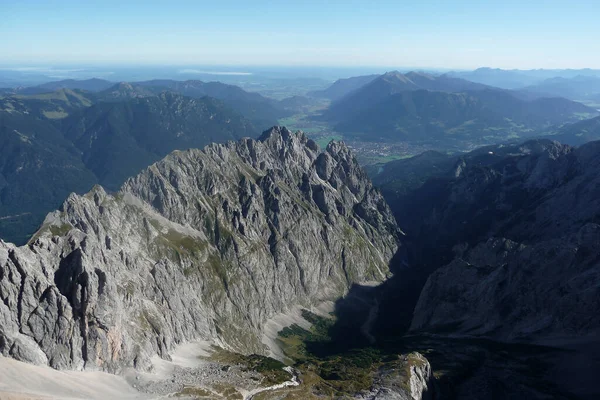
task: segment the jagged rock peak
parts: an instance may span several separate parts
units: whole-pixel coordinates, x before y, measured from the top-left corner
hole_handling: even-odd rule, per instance
[[[0,242],[0,351],[3,355],[58,368],[80,368],[116,371],[127,366],[145,369],[154,354],[166,358],[175,345],[187,340],[210,339],[243,353],[266,353],[261,340],[264,325],[268,319],[295,306],[307,307],[343,296],[354,283],[384,280],[389,274],[388,264],[398,247],[399,230],[389,208],[345,146],[332,143],[323,153],[306,135],[275,126],[258,140],[246,139],[221,145],[211,145],[202,150],[176,151],[129,180],[116,195],[107,194],[99,185],[83,196],[70,195],[59,211],[52,212],[28,245],[20,248]]]

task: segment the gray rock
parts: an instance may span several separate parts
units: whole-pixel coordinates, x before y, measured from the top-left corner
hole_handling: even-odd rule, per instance
[[[467,251],[463,258],[459,258],[432,274],[425,285],[414,312],[411,330],[444,331],[473,335],[483,335],[497,339],[514,341],[531,340],[537,341],[554,337],[583,337],[600,334],[600,317],[597,312],[600,307],[600,264],[597,259],[600,252],[600,225],[590,223],[582,227],[579,232],[566,238],[540,242],[534,245],[524,245],[505,239],[493,238]]]
[[[432,182],[427,190],[415,192],[412,226],[407,229],[408,234],[418,235],[412,240],[422,246],[421,259],[427,259],[432,270],[441,267],[428,278],[415,306],[411,330],[466,335],[479,335],[504,340],[546,340],[552,337],[575,337],[595,336],[600,330],[600,320],[597,316],[600,303],[600,270],[597,225],[600,207],[599,192],[600,143],[590,143],[577,149],[545,140],[528,142],[520,146],[498,146],[493,152],[477,151],[464,156],[458,172],[451,177]]]
[[[0,352],[5,355],[58,368],[95,369],[115,372],[126,366],[146,369],[153,354],[166,358],[176,344],[193,339],[213,339],[225,347],[243,353],[264,353],[260,338],[265,320],[296,305],[308,306],[343,296],[354,282],[383,281],[389,274],[388,263],[398,247],[399,230],[387,205],[343,143],[331,143],[323,153],[303,133],[293,133],[284,128],[273,128],[257,140],[244,139],[235,143],[208,146],[203,150],[177,151],[126,182],[120,192],[111,196],[98,186],[84,196],[70,195],[60,210],[49,215],[28,246],[18,247],[0,241]]]
[[[427,359],[417,352],[414,352],[407,355],[402,355],[394,367],[385,367],[379,370],[374,378],[374,384],[369,393],[365,393],[357,396],[354,398],[369,400],[426,400],[433,399],[434,379],[431,367]]]

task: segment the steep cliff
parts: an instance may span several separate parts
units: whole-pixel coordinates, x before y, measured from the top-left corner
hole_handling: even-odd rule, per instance
[[[449,264],[433,273],[427,280],[415,309],[411,329],[479,335],[505,340],[544,340],[561,337],[578,338],[591,337],[600,333],[600,319],[596,316],[600,303],[600,264],[598,260],[600,237],[597,169],[600,164],[600,143],[593,142],[576,149],[553,142],[528,143],[528,152],[505,156],[488,165],[458,164],[455,178],[437,187],[443,187],[425,213],[421,234],[434,230],[438,233],[431,237],[448,247],[453,246],[454,258]]]
[[[539,341],[543,339],[574,337],[591,337],[600,333],[600,318],[596,312],[600,307],[600,266],[597,259],[600,252],[600,225],[587,223],[577,234],[568,237],[527,246],[505,239],[492,239],[480,244],[430,276],[417,303],[411,329],[415,330],[444,331],[474,335],[482,335],[496,339],[517,341],[528,340]]]
[[[150,357],[157,354],[165,359],[176,344],[196,338],[211,338],[239,352],[264,352],[259,336],[266,319],[297,305],[308,306],[343,296],[354,282],[383,281],[389,274],[388,263],[398,247],[399,230],[386,203],[343,144],[331,142],[323,152],[302,133],[293,133],[284,128],[271,128],[257,141],[249,139],[209,146],[202,150],[177,151],[126,182],[118,193],[109,196],[100,186],[83,196],[71,195],[60,210],[51,214],[29,244],[20,248],[0,241],[0,350],[4,355],[57,368],[96,369],[116,371],[127,365],[146,369]]]

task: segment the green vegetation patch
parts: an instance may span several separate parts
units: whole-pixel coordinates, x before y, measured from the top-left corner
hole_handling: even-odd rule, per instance
[[[46,225],[41,228],[33,235],[29,241],[29,243],[33,243],[45,232],[49,232],[53,236],[64,236],[74,227],[68,223],[64,223],[60,225]]]
[[[242,394],[238,392],[236,388],[232,386],[223,384],[215,384],[211,387],[217,392],[221,395],[221,397],[227,400],[242,400],[243,398]]]
[[[176,397],[188,397],[190,396],[196,398],[213,398],[213,394],[214,393],[209,390],[203,388],[195,387],[184,387],[181,391],[175,394]]]
[[[54,111],[44,111],[42,112],[45,117],[49,119],[61,119],[66,118],[69,114],[63,110],[56,110]]]
[[[159,236],[155,240],[159,254],[167,257],[175,261],[181,261],[182,257],[187,256],[199,256],[208,250],[209,245],[206,241],[196,237],[184,234],[174,229],[170,229],[165,233],[159,222],[155,220],[150,220],[150,224],[159,232]],[[193,272],[191,269],[185,274]]]
[[[382,358],[380,352],[373,348],[356,349],[340,352],[328,352],[332,341],[330,332],[335,323],[334,318],[328,318],[317,315],[307,310],[302,310],[302,317],[313,325],[309,330],[303,328],[296,324],[287,327],[279,332],[278,341],[285,355],[295,362],[294,366],[301,371],[304,384],[310,386],[310,393],[327,396],[341,396],[369,389],[373,383],[373,372],[382,365]],[[310,376],[310,380],[305,379]]]
[[[303,309],[301,312],[303,318],[312,324],[309,331],[296,324],[286,327],[279,332],[277,341],[287,357],[293,361],[304,361],[310,359],[311,356],[306,347],[308,343],[328,343],[331,339],[329,331],[333,327],[335,320],[319,316],[307,310]]]
[[[244,355],[232,352],[219,348],[215,347],[210,359],[223,364],[236,365],[242,365],[248,370],[256,371],[263,376],[262,384],[266,386],[270,386],[282,383],[290,379],[290,374],[283,370],[285,364],[272,358],[256,354],[248,355]]]
[[[73,227],[70,223],[65,223],[58,226],[56,225],[50,225],[49,228],[50,233],[54,236],[63,236],[67,234]]]

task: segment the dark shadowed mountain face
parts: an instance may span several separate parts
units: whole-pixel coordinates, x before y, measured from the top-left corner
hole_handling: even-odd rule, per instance
[[[433,151],[426,152],[411,158],[393,161],[385,164],[372,174],[373,183],[381,189],[390,205],[397,212],[396,217],[403,222],[402,227],[413,236],[421,229],[423,215],[414,210],[428,209],[430,202],[439,201],[433,193],[442,192],[449,182],[454,182],[466,165],[485,167],[500,163],[504,160],[510,160],[514,157],[538,153],[547,147],[553,146],[553,141],[545,139],[531,140],[523,144],[513,144],[485,146],[473,151],[456,155],[449,155]]]
[[[416,156],[404,159],[392,161],[385,164],[373,173],[371,177],[375,185],[382,188],[391,196],[405,195],[410,192],[420,187],[429,179],[436,176],[444,176],[448,174],[452,167],[457,161],[457,157],[448,155],[437,151],[427,151]]]
[[[89,190],[96,181],[94,174],[84,165],[79,152],[73,144],[64,138],[62,134],[50,121],[34,118],[27,114],[13,113],[1,111],[0,116],[0,187],[0,238],[24,244],[35,231],[49,210],[56,208],[72,192],[83,192]]]
[[[597,277],[600,273],[596,248],[600,232],[600,204],[597,191],[597,170],[600,166],[600,142],[589,143],[577,149],[546,140],[538,140],[519,145],[488,147],[453,159],[454,165],[448,169],[449,159],[432,154],[420,156],[438,162],[435,170],[418,159],[408,163],[412,168],[403,168],[399,162],[390,165],[380,181],[383,192],[413,247],[413,260],[419,260],[415,268],[433,271],[448,262],[428,279],[415,311],[412,330],[433,330],[447,329],[451,332],[514,340],[519,338],[536,341],[556,336],[584,336],[600,331],[600,319],[590,318],[600,303],[600,288],[583,277]],[[432,177],[414,191],[408,191],[398,188],[406,182],[411,185],[416,174],[420,182],[428,174]],[[581,310],[577,315],[559,310]]]
[[[2,143],[0,154],[0,238],[23,244],[35,231],[47,213],[58,206],[70,192],[87,192],[96,181],[94,174],[86,168],[81,159],[80,152],[71,142],[65,139],[60,129],[60,121],[69,115],[91,105],[93,101],[88,93],[77,90],[63,89],[54,92],[29,95],[13,94],[0,98],[0,133]]]
[[[347,134],[360,136],[364,135],[381,140],[395,140],[420,142],[436,142],[442,145],[457,141],[465,141],[482,144],[523,136],[532,136],[550,126],[580,119],[585,115],[593,116],[597,114],[595,110],[578,103],[559,98],[539,99],[532,101],[520,100],[506,92],[498,90],[486,89],[467,93],[451,93],[420,90],[404,92],[387,96],[372,105],[361,104],[351,106],[352,112],[345,113],[346,119],[336,125],[336,129]],[[335,105],[340,113],[341,102]]]
[[[342,79],[336,81],[326,89],[317,91],[309,92],[308,95],[312,97],[323,98],[329,99],[333,101],[337,100],[371,82],[380,76],[378,75],[368,75],[364,76],[360,76]]]
[[[498,385],[492,392],[508,394],[514,391],[514,398],[596,398],[598,393],[596,378],[586,369],[598,367],[600,320],[595,312],[600,306],[600,224],[600,207],[597,172],[600,167],[600,142],[591,142],[577,149],[547,140],[535,140],[523,144],[490,146],[454,158],[430,152],[410,160],[395,161],[374,177],[406,235],[403,239],[405,251],[393,268],[395,276],[368,296],[353,293],[378,310],[379,316],[371,331],[384,343],[394,342],[408,330],[408,338],[436,351],[429,354],[439,363],[451,361],[453,371],[462,370],[466,377],[441,377],[453,382],[452,396],[484,398],[488,385]],[[522,376],[523,380],[512,377],[519,364],[530,357],[536,343],[564,349],[552,355],[546,349],[535,358],[545,366],[537,368],[537,378]],[[527,344],[523,348],[511,350],[496,342],[494,351],[478,340],[482,338]],[[465,344],[479,349],[477,362],[448,337],[463,338]],[[553,381],[558,376],[562,377],[555,388],[534,380]],[[359,309],[348,300],[341,308]],[[499,351],[507,358],[495,359],[493,353]],[[465,369],[457,367],[465,362],[470,366]]]
[[[422,232],[440,243],[448,241],[473,243],[493,235],[502,235],[512,240],[521,242],[544,237],[554,231],[553,238],[566,231],[554,224],[548,225],[549,220],[536,213],[535,222],[529,219],[531,213],[539,208],[538,196],[542,196],[575,172],[580,159],[575,157],[581,150],[574,151],[572,147],[545,140],[535,140],[522,145],[490,146],[459,157],[451,170],[439,178],[429,181],[401,201],[408,201],[402,209],[406,209],[409,203],[418,206],[422,193],[434,191],[438,195],[432,196],[429,206],[424,203],[416,209],[401,217],[406,230],[413,233]],[[557,220],[558,225],[575,224],[574,214],[566,220]],[[546,210],[546,212],[563,213],[573,212],[569,210]],[[433,209],[437,215],[431,223],[427,222]],[[437,225],[440,220],[444,221],[443,226]],[[465,220],[468,226],[463,227]]]
[[[69,89],[53,93],[50,101],[6,98],[1,100],[5,111],[0,111],[0,125],[2,140],[0,188],[1,192],[0,211],[0,238],[21,244],[33,233],[47,212],[57,207],[70,192],[82,193],[99,181],[112,190],[117,189],[125,180],[173,150],[203,147],[210,143],[256,136],[257,132],[252,124],[217,100],[208,98],[194,99],[171,93],[110,103],[99,103],[89,107],[81,107],[79,94],[71,98]],[[51,119],[57,115],[62,119]]]
[[[455,260],[432,275],[425,287],[415,311],[412,329],[433,330],[453,326],[452,331],[508,339],[523,339],[536,341],[567,336],[584,338],[600,332],[600,321],[593,310],[600,306],[600,265],[597,258],[600,240],[600,203],[598,199],[598,169],[600,165],[600,142],[591,142],[577,149],[554,142],[533,142],[525,144],[520,152],[487,165],[475,164],[463,159],[455,168],[456,178],[437,183],[438,189],[427,205],[422,208],[420,228],[413,224],[416,235],[426,235],[431,243],[454,248]],[[419,194],[415,193],[411,204],[417,204]]]

